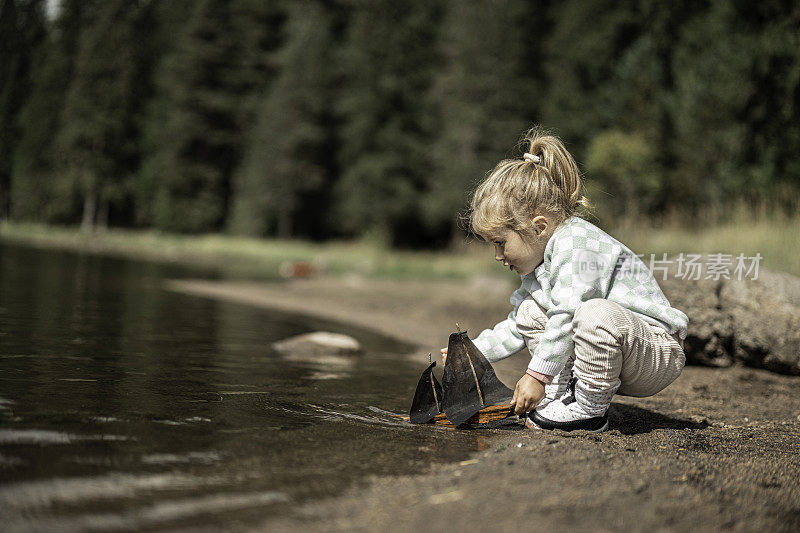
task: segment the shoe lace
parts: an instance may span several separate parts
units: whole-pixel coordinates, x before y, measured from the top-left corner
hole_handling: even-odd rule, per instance
[[[567,386],[568,393],[562,400],[562,404],[567,405],[576,402],[575,393],[575,388],[577,380],[577,377],[572,377],[568,382]]]

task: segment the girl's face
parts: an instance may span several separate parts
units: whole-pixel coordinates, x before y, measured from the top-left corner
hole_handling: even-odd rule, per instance
[[[494,244],[495,259],[522,276],[529,274],[543,261],[547,239],[542,236],[538,238],[525,236],[511,229],[504,228],[493,231],[490,235],[481,235],[485,240]]]

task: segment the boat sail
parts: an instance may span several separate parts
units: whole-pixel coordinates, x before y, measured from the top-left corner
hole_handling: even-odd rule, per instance
[[[443,397],[442,386],[432,373],[432,369],[436,366],[436,362],[432,361],[425,371],[423,372],[416,389],[410,412],[410,421],[416,424],[427,423],[433,420],[436,415],[442,412],[441,403]]]
[[[492,366],[469,338],[466,330],[461,332],[459,327],[457,332],[449,335],[448,348],[441,386],[431,372],[436,363],[432,362],[423,373],[417,386],[410,412],[410,420],[414,423],[440,422],[445,417],[453,426],[459,426],[467,422],[481,422],[505,418],[512,413],[509,404],[514,392],[498,379]],[[478,416],[482,411],[487,415],[482,421]]]

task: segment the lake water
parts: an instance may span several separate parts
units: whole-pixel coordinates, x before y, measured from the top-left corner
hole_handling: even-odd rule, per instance
[[[400,354],[408,348],[374,334],[337,324],[179,294],[165,289],[166,279],[210,276],[214,273],[167,265],[0,244],[0,518],[3,531],[90,531],[241,528],[256,525],[313,498],[334,495],[374,474],[424,472],[432,462],[460,460],[481,446],[481,431],[458,432],[429,426],[410,426],[387,413],[407,410],[417,379],[427,361],[412,362]],[[286,359],[271,349],[272,342],[292,335],[320,329],[352,334],[364,344],[364,356],[316,362],[297,354]]]

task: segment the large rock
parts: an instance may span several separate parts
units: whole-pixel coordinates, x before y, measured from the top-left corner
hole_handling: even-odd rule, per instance
[[[360,354],[362,350],[360,343],[352,337],[342,334],[320,331],[289,337],[272,345],[274,349],[285,354],[301,354],[305,356],[347,356]]]
[[[800,374],[800,278],[788,274],[761,269],[757,279],[683,280],[673,276],[659,282],[672,305],[686,313],[690,319],[689,332],[685,346],[688,363],[720,366],[728,366],[737,362],[750,366],[790,374]]]

